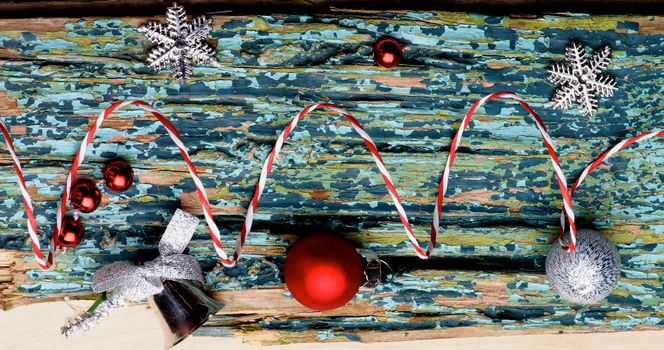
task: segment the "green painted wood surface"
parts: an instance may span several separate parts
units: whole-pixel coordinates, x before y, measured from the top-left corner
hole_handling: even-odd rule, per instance
[[[391,14],[362,12],[331,16],[214,16],[213,38],[221,68],[197,67],[188,87],[170,81],[168,71],[154,73],[142,63],[147,47],[136,28],[148,18],[24,19],[0,20],[0,116],[10,125],[35,203],[44,244],[52,229],[56,206],[73,154],[97,113],[115,101],[137,97],[162,109],[180,131],[206,186],[225,244],[232,246],[262,164],[276,137],[291,117],[312,102],[330,101],[351,110],[376,141],[420,238],[426,241],[436,188],[451,139],[464,113],[475,100],[492,91],[513,90],[527,99],[543,118],[559,150],[563,169],[571,180],[602,151],[627,136],[663,126],[661,94],[664,90],[664,19],[660,17],[596,17],[564,15],[527,19],[449,13],[397,12]],[[622,153],[593,175],[574,196],[580,225],[596,227],[618,245],[624,267],[618,288],[603,303],[583,308],[561,300],[547,285],[542,267],[549,243],[556,235],[561,202],[550,165],[534,125],[515,103],[490,103],[470,125],[452,173],[436,256],[430,261],[417,261],[367,151],[352,129],[336,116],[319,112],[303,121],[283,150],[261,202],[254,233],[248,238],[245,260],[235,268],[221,268],[202,224],[188,251],[199,259],[211,291],[228,305],[198,332],[217,335],[243,334],[262,343],[313,341],[410,339],[522,332],[572,332],[659,329],[664,325],[664,186],[664,145],[659,141],[641,144]],[[174,208],[180,206],[200,216],[192,183],[175,148],[158,123],[140,111],[129,110],[112,117],[99,133],[80,174],[98,177],[104,162],[117,156],[128,159],[137,172],[136,185],[124,195],[105,193],[101,209],[83,217],[87,239],[77,248],[60,257],[55,271],[40,272],[31,253],[15,176],[5,151],[0,156],[0,305],[6,307],[69,296],[91,298],[91,277],[99,266],[116,261],[149,259]],[[335,230],[359,246],[376,250],[398,273],[374,291],[362,291],[348,307],[325,313],[312,313],[297,305],[285,290],[281,271],[287,249],[299,235],[320,230]],[[592,119],[543,108],[555,87],[546,81],[546,66],[562,59],[565,45],[573,37],[594,48],[607,43],[615,49],[609,72],[617,77],[619,89],[614,98],[601,100],[599,113]],[[370,44],[383,34],[391,34],[410,46],[399,69],[387,70],[372,65]]]

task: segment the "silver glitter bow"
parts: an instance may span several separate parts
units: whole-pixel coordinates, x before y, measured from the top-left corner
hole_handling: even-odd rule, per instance
[[[194,280],[204,282],[200,267],[196,259],[190,255],[182,254],[193,234],[199,221],[197,218],[177,208],[173,217],[160,241],[159,248],[160,255],[155,259],[147,262],[143,265],[139,266],[122,263],[105,266],[99,269],[95,274],[93,280],[93,291],[99,293],[111,291],[115,294],[119,294],[128,300],[140,300],[159,293],[163,290],[162,280]]]
[[[111,296],[105,300],[92,312],[87,312],[78,316],[60,330],[66,337],[81,329],[89,329],[112,310],[120,307],[128,301],[137,301],[159,293],[163,290],[163,280],[193,280],[204,283],[200,266],[194,257],[182,253],[188,244],[199,222],[199,218],[178,209],[169,223],[159,243],[160,256],[139,266],[122,263],[114,264],[102,267],[95,274],[93,278],[93,291],[97,293],[112,291]]]

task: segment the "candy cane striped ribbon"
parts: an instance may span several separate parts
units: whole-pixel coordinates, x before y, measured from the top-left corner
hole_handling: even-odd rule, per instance
[[[426,250],[422,249],[414,234],[404,209],[401,204],[398,193],[373,140],[364,130],[359,122],[347,112],[341,108],[332,104],[322,103],[312,105],[307,107],[294,117],[278,137],[272,151],[265,161],[240,234],[233,261],[221,258],[224,265],[233,266],[239,257],[247,234],[251,231],[254,214],[265,186],[266,180],[271,172],[275,160],[282,148],[285,141],[301,119],[309,113],[317,109],[329,109],[341,115],[347,119],[357,133],[361,136],[370,152],[387,187],[410,242],[418,256],[423,259],[429,258],[435,248],[444,197],[447,188],[449,175],[463,132],[476,110],[486,102],[501,97],[516,100],[532,115],[543,138],[545,146],[550,155],[563,198],[565,211],[570,215],[570,226],[575,242],[576,230],[572,208],[571,199],[567,189],[567,183],[561,168],[552,142],[540,118],[525,102],[521,97],[509,92],[499,92],[487,96],[475,103],[463,119],[462,124],[454,139],[441,181],[433,215],[430,237]]]
[[[620,151],[628,147],[637,142],[656,137],[664,137],[664,130],[659,129],[651,132],[643,133],[633,137],[629,138],[623,140],[600,155],[590,164],[585,168],[569,190],[571,196],[577,188],[584,180],[588,175],[598,168],[600,164]],[[566,216],[564,211],[561,214],[561,225],[565,226]]]
[[[278,137],[272,150],[262,167],[261,173],[255,189],[253,197],[248,208],[246,217],[237,243],[233,261],[222,256],[221,259],[222,263],[227,266],[234,266],[240,256],[242,248],[244,244],[246,236],[250,233],[255,212],[261,195],[265,187],[267,178],[271,172],[275,160],[282,148],[284,143],[299,121],[312,111],[319,109],[327,109],[336,112],[345,118],[364,141],[373,158],[376,165],[388,189],[389,194],[397,210],[400,219],[405,229],[407,235],[413,247],[420,258],[425,259],[429,257],[435,244],[435,238],[438,231],[438,226],[432,226],[432,230],[430,235],[431,240],[426,251],[420,248],[419,244],[414,234],[405,211],[400,202],[400,198],[389,173],[379,153],[375,144],[371,138],[366,132],[358,121],[345,110],[335,105],[327,103],[318,103],[304,108],[298,115],[293,118]],[[221,252],[218,248],[217,252]]]
[[[472,106],[463,119],[450,147],[450,150],[443,174],[441,178],[436,206],[434,209],[434,219],[432,225],[437,228],[441,215],[443,198],[447,190],[449,174],[464,131],[476,111],[486,102],[499,98],[511,99],[519,102],[524,109],[532,116],[541,135],[545,146],[549,154],[552,163],[563,200],[563,210],[569,218],[571,237],[569,248],[573,252],[576,241],[576,232],[575,219],[572,207],[571,195],[568,191],[566,179],[561,169],[559,161],[552,141],[541,119],[521,97],[511,92],[497,92],[486,96],[479,100]],[[564,221],[561,224],[564,230]]]
[[[176,129],[161,113],[146,102],[134,100],[130,100],[116,103],[101,113],[84,138],[81,145],[74,158],[72,166],[68,176],[63,194],[58,207],[57,219],[54,232],[54,235],[61,230],[62,222],[66,212],[67,205],[70,195],[71,188],[74,182],[79,167],[83,162],[88,145],[91,143],[96,132],[99,129],[106,118],[117,109],[130,105],[138,106],[151,113],[166,129],[169,135],[179,150],[185,162],[196,187],[203,211],[209,230],[212,239],[216,246],[221,246],[219,229],[214,222],[210,206],[205,189],[191,160],[186,147],[183,143]],[[52,238],[50,252],[48,260],[49,265],[53,264],[53,259],[56,254],[55,245]],[[38,255],[41,254],[38,246],[34,249]]]
[[[37,232],[36,221],[34,215],[34,210],[31,198],[28,192],[21,164],[18,158],[13,144],[7,128],[4,122],[0,121],[0,131],[3,136],[8,149],[10,153],[17,176],[21,193],[24,203],[26,212],[28,232],[31,239],[33,250],[35,253],[36,260],[42,269],[47,269],[49,265],[43,258],[41,251],[39,238]]]
[[[476,102],[463,119],[462,124],[453,141],[441,182],[433,216],[430,238],[427,248],[423,250],[415,237],[397,191],[374,142],[364,130],[359,122],[346,111],[332,104],[321,103],[308,106],[292,119],[279,136],[270,154],[263,165],[260,176],[247,212],[246,218],[236,244],[232,260],[223,249],[218,228],[214,222],[205,190],[191,161],[186,148],[174,127],[159,111],[142,101],[125,101],[116,103],[102,112],[85,137],[80,148],[75,156],[58,209],[58,214],[54,234],[61,229],[70,193],[78,168],[83,161],[87,147],[92,140],[96,131],[110,114],[117,109],[129,105],[136,105],[148,111],[165,126],[171,138],[179,149],[186,163],[195,185],[214,245],[215,250],[223,265],[231,267],[235,265],[240,257],[246,240],[246,236],[250,233],[255,211],[274,162],[282,148],[285,141],[300,120],[309,113],[317,109],[328,109],[338,113],[347,119],[356,131],[363,139],[372,156],[385,183],[411,244],[419,257],[425,259],[431,255],[436,243],[444,195],[447,189],[449,174],[463,132],[476,110],[486,102],[501,97],[516,100],[533,116],[539,129],[551,158],[559,185],[563,191],[564,210],[570,220],[570,229],[572,233],[572,250],[576,234],[570,196],[553,144],[539,116],[518,96],[509,92],[499,92],[487,96]],[[54,243],[51,239],[51,248],[47,264],[41,268],[46,269],[52,265],[56,252]],[[31,236],[36,255],[41,257],[41,253],[36,236]]]

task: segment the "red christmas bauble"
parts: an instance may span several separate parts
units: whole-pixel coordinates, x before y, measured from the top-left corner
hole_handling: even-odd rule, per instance
[[[83,237],[84,233],[84,229],[82,224],[79,219],[71,216],[67,216],[63,218],[61,230],[55,235],[55,239],[56,245],[64,247],[73,247],[79,244]]]
[[[400,43],[393,38],[389,37],[384,37],[379,40],[374,44],[373,51],[374,59],[376,63],[380,66],[387,68],[392,68],[398,65],[401,61],[403,54],[403,50]]]
[[[71,190],[70,198],[70,202],[73,207],[84,213],[89,213],[97,209],[101,201],[101,193],[93,181],[86,179],[78,179]]]
[[[117,192],[124,192],[132,185],[134,174],[133,170],[127,162],[120,160],[114,160],[107,164],[102,171],[106,186],[112,191]]]
[[[333,234],[314,234],[300,240],[288,251],[284,272],[286,284],[293,297],[303,305],[312,309],[321,311],[335,309],[348,303],[357,292],[361,284],[363,276],[361,257],[355,248],[346,240]]]

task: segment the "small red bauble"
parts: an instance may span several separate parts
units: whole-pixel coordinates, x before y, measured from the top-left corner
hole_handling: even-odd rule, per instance
[[[56,245],[64,247],[73,247],[79,244],[83,237],[84,233],[84,229],[82,224],[79,219],[71,216],[67,216],[63,219],[61,231],[55,235],[55,239]]]
[[[346,240],[333,234],[314,234],[300,240],[289,250],[286,261],[284,271],[286,285],[295,299],[303,305],[312,309],[321,311],[335,309],[348,303],[357,292],[361,284],[363,276],[361,257],[355,248]]]
[[[398,41],[393,38],[389,37],[383,37],[377,41],[374,45],[373,50],[374,59],[376,63],[380,66],[387,68],[392,68],[398,65],[402,59],[403,53],[403,49],[401,45]]]
[[[101,193],[93,181],[86,179],[78,179],[71,190],[70,198],[70,202],[73,207],[84,213],[89,213],[97,209],[101,201]]]
[[[124,192],[132,185],[134,174],[133,170],[127,162],[120,160],[114,160],[107,164],[102,171],[106,186],[112,191],[117,192]]]

